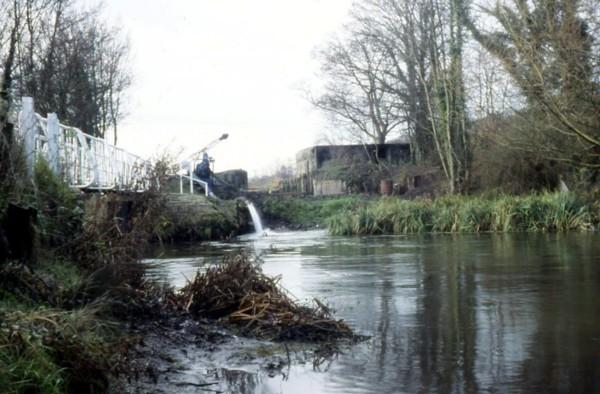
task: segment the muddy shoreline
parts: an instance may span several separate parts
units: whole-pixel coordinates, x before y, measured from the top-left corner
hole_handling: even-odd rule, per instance
[[[367,339],[355,334],[343,320],[336,320],[328,307],[316,299],[309,303],[300,303],[279,285],[279,279],[265,275],[255,259],[251,259],[244,253],[225,255],[221,263],[198,274],[181,289],[161,288],[154,282],[148,284],[150,300],[137,316],[123,327],[124,331],[138,340],[129,354],[133,373],[116,381],[114,392],[134,393],[151,392],[161,393],[180,392],[248,392],[247,388],[233,387],[239,384],[248,385],[256,384],[259,379],[278,377],[285,380],[292,364],[311,362],[315,368],[334,357],[343,346]]]
[[[208,392],[223,393],[247,390],[263,379],[275,378],[285,380],[291,366],[297,364],[308,364],[317,369],[321,366],[330,362],[340,353],[358,341],[365,341],[367,337],[358,337],[354,340],[314,343],[292,341],[278,342],[257,339],[241,336],[233,330],[212,319],[192,319],[189,315],[181,314],[177,316],[168,316],[158,319],[144,319],[131,324],[126,329],[129,335],[140,338],[129,356],[136,373],[130,376],[122,376],[115,379],[111,385],[111,392],[133,394],[150,393],[189,393]]]

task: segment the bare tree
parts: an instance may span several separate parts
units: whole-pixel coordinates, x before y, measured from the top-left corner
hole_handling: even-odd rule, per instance
[[[466,122],[466,108],[463,73],[463,62],[462,58],[464,42],[463,23],[463,15],[465,11],[464,0],[451,0],[444,2],[437,0],[426,0],[432,16],[428,19],[431,36],[428,47],[431,65],[429,77],[419,74],[419,78],[426,92],[427,105],[433,138],[440,162],[448,181],[450,193],[460,192],[463,186],[468,179],[471,154],[469,144]]]
[[[101,19],[101,6],[84,10],[73,0],[4,0],[0,5],[7,12],[0,16],[0,40],[7,35],[8,26],[15,26],[12,51],[0,49],[0,56],[5,60],[2,72],[10,78],[3,78],[7,87],[4,91],[16,97],[26,95],[34,96],[39,112],[56,112],[63,121],[76,125],[90,134],[102,137],[111,129],[116,143],[118,122],[123,116],[122,98],[131,83],[131,75],[127,67],[128,46],[119,29],[108,27]]]
[[[513,108],[523,108],[525,103],[511,77],[503,68],[499,61],[476,42],[470,41],[465,48],[465,92],[467,96],[467,112],[474,121],[506,116],[511,113]]]
[[[462,19],[465,8],[462,0],[368,0],[355,8],[354,15],[355,22],[347,32],[350,37],[346,43],[335,42],[325,53],[324,69],[328,78],[327,93],[316,102],[318,106],[348,120],[361,132],[370,136],[382,136],[380,129],[387,131],[404,128],[410,137],[415,160],[429,159],[438,162],[447,176],[450,193],[460,192],[469,175],[470,155],[469,141],[466,129],[466,113],[462,55],[464,40]],[[372,109],[380,109],[379,114]]]
[[[600,77],[600,52],[595,38],[600,32],[597,2],[576,0],[543,0],[534,2],[512,0],[499,2],[494,7],[488,8],[481,6],[475,10],[496,22],[496,28],[486,30],[478,26],[475,20],[467,20],[467,25],[476,40],[491,53],[498,58],[520,89],[527,101],[527,107],[517,112],[524,126],[519,138],[509,141],[514,148],[542,154],[551,159],[577,166],[600,169]]]
[[[12,127],[8,122],[8,113],[15,63],[16,53],[22,16],[16,0],[12,1],[5,0],[0,3],[0,10],[7,20],[0,22],[0,53],[2,56],[0,79],[0,128],[2,132],[0,143],[3,147],[3,149],[8,148],[12,141]],[[5,52],[5,47],[9,48]]]
[[[376,39],[386,48],[388,57],[392,64],[393,79],[398,82],[386,86],[406,105],[406,117],[413,140],[413,147],[419,151],[421,158],[437,158],[448,180],[450,193],[460,191],[467,178],[470,161],[470,150],[466,126],[466,112],[463,73],[463,54],[464,38],[462,20],[465,5],[459,0],[424,0],[418,1],[396,0],[371,0],[379,12],[371,20],[371,25],[379,23],[381,27],[374,30]]]
[[[428,54],[425,43],[429,41],[430,33],[423,22],[428,16],[428,10],[423,2],[415,2],[407,0],[368,0],[355,8],[354,16],[359,22],[363,30],[384,55],[388,64],[383,77],[377,75],[382,86],[391,94],[395,95],[402,104],[404,122],[403,127],[411,143],[411,150],[414,161],[423,161],[431,158],[434,151],[427,114],[425,91],[417,75],[427,75],[429,66]]]
[[[363,31],[353,32],[351,37],[345,41],[339,39],[332,42],[321,54],[323,73],[327,80],[323,95],[313,100],[314,105],[328,112],[356,138],[361,141],[368,140],[377,144],[383,144],[391,133],[398,130],[404,119],[402,115],[403,104],[396,95],[390,93],[385,87],[386,82],[382,82],[389,73],[389,64],[384,53],[373,42],[369,34]]]

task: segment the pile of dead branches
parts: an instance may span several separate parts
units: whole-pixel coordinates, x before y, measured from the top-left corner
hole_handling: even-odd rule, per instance
[[[279,278],[272,278],[264,274],[258,265],[254,264],[247,255],[242,254],[225,257],[223,263],[197,275],[195,279],[182,289],[180,295],[181,306],[193,315],[217,318],[224,322],[238,326],[245,335],[278,340],[298,340],[319,341],[354,337],[353,332],[343,320],[335,320],[327,307],[315,299],[312,305],[300,305],[279,283]]]

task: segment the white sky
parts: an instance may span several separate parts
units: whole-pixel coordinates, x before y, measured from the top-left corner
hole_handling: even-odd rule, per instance
[[[260,174],[293,157],[297,151],[313,144],[327,127],[327,119],[304,99],[299,87],[318,82],[319,65],[312,55],[315,47],[322,45],[336,33],[347,19],[352,0],[106,0],[108,22],[121,26],[131,41],[131,66],[135,80],[126,105],[129,116],[120,124],[119,145],[147,157],[167,148],[178,152],[182,147],[188,152],[199,150],[224,132],[231,136],[209,153],[216,158],[215,167],[217,171],[236,168],[246,169],[250,175]]]

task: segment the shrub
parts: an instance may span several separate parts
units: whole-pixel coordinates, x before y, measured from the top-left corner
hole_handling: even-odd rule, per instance
[[[35,187],[34,204],[38,212],[38,228],[42,243],[51,247],[62,245],[69,241],[82,232],[83,219],[84,215],[83,200],[79,193],[68,187],[50,168],[44,159],[37,159],[34,171],[34,181]]]

